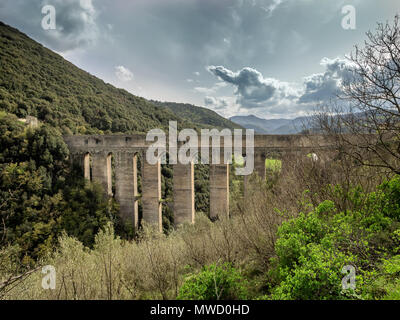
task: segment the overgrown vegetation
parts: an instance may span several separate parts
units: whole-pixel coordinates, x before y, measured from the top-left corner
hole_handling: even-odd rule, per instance
[[[71,168],[68,159],[68,150],[61,136],[57,130],[45,124],[36,129],[28,128],[16,119],[15,115],[0,113],[0,144],[2,148],[0,152],[0,246],[11,245],[18,246],[20,252],[26,263],[42,256],[48,251],[52,249],[63,230],[74,236],[89,247],[94,241],[94,237],[103,225],[109,221],[116,221],[116,205],[111,205],[103,197],[100,186],[88,184],[82,178],[80,173]]]
[[[181,287],[177,299],[188,300],[221,300],[246,299],[247,294],[243,278],[238,270],[237,270],[228,263],[226,263],[221,266],[214,264],[203,267],[202,271],[196,274],[187,277]]]
[[[315,164],[305,157],[301,163],[286,161],[290,164],[287,171],[282,173],[272,189],[253,175],[248,194],[247,198],[239,197],[232,205],[230,219],[223,218],[213,223],[204,214],[198,213],[195,225],[186,225],[167,234],[158,234],[145,227],[136,242],[125,240],[116,235],[111,224],[106,224],[98,233],[91,249],[83,245],[81,241],[66,234],[61,235],[56,251],[49,251],[38,261],[37,266],[48,264],[54,265],[57,271],[57,290],[42,290],[41,284],[42,275],[39,270],[25,277],[4,298],[77,299],[260,299],[381,299],[398,297],[399,287],[398,281],[400,238],[400,219],[399,210],[400,178],[396,176],[381,183],[376,188],[369,183],[372,172],[361,167],[353,168],[345,175],[337,162]],[[10,267],[2,269],[2,279],[6,279],[9,274],[5,270],[18,270],[15,246],[2,248],[2,261]],[[347,265],[355,266],[356,289],[342,290],[342,268]],[[322,183],[319,175],[322,171],[335,184]],[[309,188],[304,192],[307,180]]]
[[[98,186],[87,183],[68,165],[68,151],[55,125],[62,125],[76,133],[80,130],[51,117],[37,129],[30,129],[18,122],[16,116],[3,112],[0,116],[1,149],[0,156],[1,237],[0,260],[0,298],[9,299],[301,299],[400,299],[400,183],[397,154],[387,153],[399,140],[374,142],[373,147],[354,157],[340,142],[338,150],[324,151],[317,156],[284,156],[281,161],[267,159],[267,181],[263,181],[255,174],[249,177],[245,191],[243,179],[231,177],[230,218],[222,216],[213,223],[208,217],[208,193],[204,177],[208,175],[207,167],[198,165],[196,188],[196,224],[173,229],[171,223],[173,215],[170,207],[172,170],[168,165],[163,166],[164,229],[169,232],[159,233],[144,225],[133,240],[129,238],[117,219],[118,204],[104,198]],[[43,265],[55,266],[57,283],[55,290],[44,290],[41,286],[42,275],[40,270]],[[344,267],[355,268],[355,287],[344,287],[345,276]],[[90,127],[78,116],[76,121],[88,130],[103,130],[90,116]],[[384,127],[379,124],[377,129],[394,134],[384,135],[393,138],[398,132],[398,126]],[[23,106],[11,104],[6,110],[23,115]],[[397,51],[400,37],[398,32],[388,40],[394,41]],[[382,55],[397,64],[399,56]],[[6,34],[3,41],[14,40],[13,36]],[[392,32],[379,26],[378,32]],[[8,81],[6,87],[12,89],[14,84]],[[19,58],[7,51],[15,61]],[[332,137],[340,140],[342,133]],[[383,64],[394,70],[393,64]],[[397,17],[394,28],[398,31]],[[367,155],[372,150],[374,156]]]

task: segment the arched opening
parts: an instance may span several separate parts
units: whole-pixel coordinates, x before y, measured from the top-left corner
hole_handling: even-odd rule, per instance
[[[197,164],[194,164],[194,196],[195,212],[205,213],[208,216],[210,216],[210,188],[209,181],[210,169],[210,165],[202,161],[200,161],[204,159],[200,159]],[[206,159],[203,160],[206,161]]]
[[[245,163],[245,159],[243,155],[237,154],[239,155],[233,155],[232,158],[232,164],[230,168],[229,187],[230,199],[235,200],[236,200],[244,196],[244,181],[246,176],[236,174],[236,169],[243,168],[244,168]],[[230,201],[230,204],[234,203],[234,201]]]
[[[266,154],[265,161],[265,179],[268,186],[272,188],[272,187],[278,180],[280,176],[282,169],[282,165],[281,154],[278,152],[269,152]]]
[[[168,232],[172,230],[174,223],[174,173],[173,166],[170,162],[169,158],[169,154],[170,153],[166,152],[161,155],[160,159],[161,163],[161,195],[162,217],[162,227],[164,232]]]

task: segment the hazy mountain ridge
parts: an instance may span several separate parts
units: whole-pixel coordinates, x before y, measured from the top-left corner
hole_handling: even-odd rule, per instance
[[[170,111],[188,121],[191,121],[196,123],[200,123],[210,127],[217,128],[227,128],[231,129],[238,128],[242,128],[242,126],[231,121],[219,115],[214,111],[204,107],[201,107],[186,103],[166,102],[162,102],[158,101],[150,100],[154,105],[166,108]]]
[[[263,134],[294,134],[299,133],[306,129],[311,129],[311,117],[304,116],[293,119],[264,119],[257,117],[253,115],[247,116],[234,116],[230,118],[231,121],[240,125],[248,129],[254,129],[256,133]]]

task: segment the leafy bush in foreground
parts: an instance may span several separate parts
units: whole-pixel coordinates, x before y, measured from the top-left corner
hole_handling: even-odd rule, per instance
[[[275,274],[281,283],[273,291],[271,297],[275,299],[339,299],[367,297],[371,298],[370,285],[376,276],[377,269],[383,259],[394,255],[398,250],[398,240],[392,235],[399,225],[398,215],[399,205],[400,179],[396,177],[380,186],[376,192],[365,194],[359,188],[355,188],[350,199],[353,203],[353,210],[339,213],[332,201],[324,201],[314,210],[308,214],[300,213],[299,216],[283,223],[278,231],[278,239],[275,247],[277,256]],[[356,270],[356,289],[343,291],[341,281],[344,276],[341,271],[345,265],[353,265]]]
[[[181,287],[177,299],[198,300],[221,300],[246,299],[247,293],[245,281],[238,270],[233,267],[230,264],[226,263],[220,266],[213,264],[204,267],[200,273],[191,276],[187,278]]]

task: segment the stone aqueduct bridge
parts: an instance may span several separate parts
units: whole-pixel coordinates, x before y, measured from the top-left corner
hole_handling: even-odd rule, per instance
[[[141,156],[142,192],[141,196],[143,209],[142,219],[148,223],[156,224],[161,231],[162,225],[161,177],[160,162],[151,165],[145,159],[147,148],[155,142],[146,141],[146,135],[71,135],[63,137],[70,151],[72,161],[77,162],[81,165],[85,178],[100,183],[108,195],[112,196],[112,178],[111,157],[114,157],[115,165],[115,199],[119,202],[121,216],[126,221],[131,221],[136,228],[139,222],[138,215],[138,203],[139,199],[137,177],[138,173],[137,162],[139,154]],[[265,158],[282,158],[289,154],[306,154],[332,148],[332,145],[324,135],[254,135],[254,171],[261,177],[265,179]],[[181,164],[173,164],[173,177],[174,221],[176,225],[187,222],[194,223],[194,163],[185,165]],[[210,216],[215,217],[222,214],[229,214],[229,164],[223,164],[223,149],[225,140],[220,138],[221,164],[210,164],[209,182],[210,186]],[[242,154],[246,157],[246,141],[244,135],[242,143]],[[178,148],[182,143],[178,142]]]

